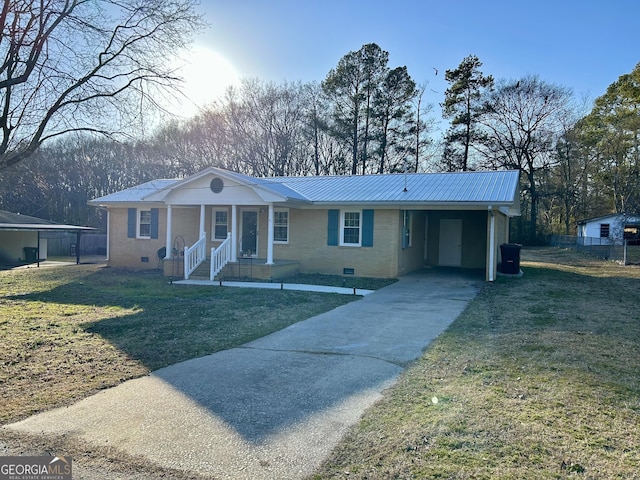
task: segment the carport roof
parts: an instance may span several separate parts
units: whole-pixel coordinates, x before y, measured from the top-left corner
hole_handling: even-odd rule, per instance
[[[50,231],[75,231],[96,230],[92,227],[87,227],[72,225],[61,224],[39,218],[6,211],[0,210],[0,229],[5,230],[18,230],[41,231],[49,230]]]

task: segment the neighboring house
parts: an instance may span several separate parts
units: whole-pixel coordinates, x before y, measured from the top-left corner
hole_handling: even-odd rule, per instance
[[[605,245],[622,245],[625,239],[631,244],[637,245],[640,241],[640,216],[636,216],[620,213],[584,220],[578,222],[578,245],[590,245],[594,244]]]
[[[209,278],[213,279],[223,267],[240,269],[244,262],[251,261],[252,275],[257,278],[273,279],[294,272],[334,274],[392,278],[429,265],[484,269],[489,282],[495,279],[499,257],[499,245],[508,241],[509,217],[519,215],[519,175],[517,171],[495,171],[451,173],[257,178],[211,167],[184,179],[153,181],[93,200],[89,204],[107,209],[108,237],[107,254],[109,265],[133,268],[158,268],[157,258],[165,255],[165,275],[175,275],[175,262],[184,261],[184,272],[179,275],[188,278],[201,262],[210,262]]]
[[[59,232],[64,231],[76,233],[79,241],[81,232],[95,230],[95,228],[61,224],[38,218],[0,210],[0,262],[5,264],[34,263],[47,259],[47,239],[40,235],[44,232]],[[79,263],[79,250],[76,258]]]

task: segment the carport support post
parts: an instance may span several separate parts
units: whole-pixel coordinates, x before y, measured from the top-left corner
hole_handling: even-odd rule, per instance
[[[37,267],[41,266],[40,265],[40,232],[38,229],[37,234],[37,248],[36,253],[37,259]]]
[[[81,234],[81,230],[77,230],[76,235],[76,265],[80,264],[80,244]]]
[[[496,260],[495,256],[496,252],[495,237],[495,217],[492,208],[492,206],[488,206],[489,222],[489,255],[487,273],[487,280],[491,282],[495,280],[495,266]]]

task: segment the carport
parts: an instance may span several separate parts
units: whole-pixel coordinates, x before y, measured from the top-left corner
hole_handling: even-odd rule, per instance
[[[76,244],[79,245],[82,232],[95,230],[96,228],[81,226],[55,223],[44,219],[0,210],[0,262],[12,264],[29,263],[35,263],[40,267],[40,261],[47,258],[46,239],[41,239],[40,233],[47,231],[58,231],[75,232],[77,240]],[[80,264],[80,249],[76,248],[76,264]]]

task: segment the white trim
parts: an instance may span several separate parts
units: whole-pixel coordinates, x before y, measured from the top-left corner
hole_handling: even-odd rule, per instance
[[[168,204],[167,207],[167,225],[165,247],[166,251],[165,256],[165,260],[171,259],[172,257],[172,205]]]
[[[238,242],[237,244],[239,238],[237,224],[237,206],[233,203],[231,213],[231,231],[232,235],[231,256],[231,261],[236,262],[238,255]]]
[[[200,236],[205,235],[205,205],[201,203],[200,208],[200,227],[199,232]]]
[[[228,207],[218,208],[214,207],[212,210],[211,223],[212,227],[211,236],[211,241],[223,241],[227,238],[229,231],[229,211]],[[216,237],[216,227],[218,226],[217,221],[217,212],[223,212],[226,214],[227,218],[225,226],[225,231],[224,236],[220,237]],[[219,225],[222,226],[222,224]]]
[[[496,261],[495,256],[496,251],[495,230],[495,216],[493,210],[489,205],[488,210],[490,218],[489,220],[490,224],[489,233],[489,257],[488,274],[487,272],[488,280],[491,282],[495,280],[495,272],[494,270]]]
[[[136,208],[136,239],[151,239],[151,208]],[[141,235],[140,230],[141,232],[141,224],[142,226],[141,219],[141,214],[144,212],[149,212],[149,235]],[[146,222],[144,225],[147,225]]]
[[[273,265],[273,255],[274,233],[274,209],[273,204],[269,204],[268,211],[268,223],[267,256],[266,265]]]
[[[108,262],[110,255],[110,238],[111,240],[110,231],[111,231],[110,226],[110,219],[111,215],[110,213],[110,209],[107,209],[107,219],[106,232],[107,236],[106,249],[106,259]]]
[[[287,230],[286,240],[275,240],[275,229],[274,232],[274,244],[289,244],[290,220],[290,208],[274,208],[274,215],[273,230],[277,226],[282,226],[282,224],[276,226],[275,219],[275,213],[281,213],[283,212],[287,214],[286,230]]]
[[[362,244],[362,224],[363,216],[362,209],[341,209],[340,213],[339,246],[345,246],[360,247]],[[344,242],[345,216],[348,213],[358,213],[358,243],[348,243]],[[346,227],[349,228],[356,228],[354,227]]]

